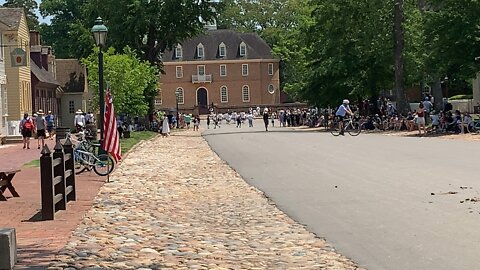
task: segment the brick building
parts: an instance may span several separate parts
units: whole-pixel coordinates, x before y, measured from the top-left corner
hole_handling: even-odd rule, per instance
[[[263,107],[280,103],[280,97],[279,60],[272,56],[271,49],[256,33],[240,33],[229,30],[210,30],[206,33],[185,41],[163,55],[163,61],[165,74],[161,75],[160,82],[160,91],[155,102],[156,109],[174,110],[176,106],[176,99],[178,95],[179,108],[181,112],[207,113],[209,106],[213,105],[219,111],[236,110],[245,110],[251,107]]]

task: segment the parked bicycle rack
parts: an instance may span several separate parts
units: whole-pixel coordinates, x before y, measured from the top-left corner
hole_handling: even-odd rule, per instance
[[[75,181],[74,164],[73,145],[70,139],[68,138],[63,146],[57,141],[52,155],[47,145],[44,146],[41,153],[42,155],[40,159],[41,182],[42,220],[53,220],[55,212],[59,210],[66,210],[66,204],[70,201],[75,201],[76,199]]]

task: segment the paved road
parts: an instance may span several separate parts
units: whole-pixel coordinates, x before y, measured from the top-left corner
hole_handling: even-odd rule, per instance
[[[288,129],[273,128],[270,132],[262,132],[260,128],[238,128],[224,125],[219,129],[210,129],[204,132],[205,137],[213,149],[250,183],[265,192],[283,211],[334,246],[338,251],[370,270],[405,269],[480,269],[480,203],[460,202],[467,198],[480,197],[479,169],[480,165],[480,143],[474,142],[426,138],[386,136],[365,134],[355,137],[334,137],[327,133],[311,132],[284,132]],[[441,194],[449,192],[459,192],[456,194]]]

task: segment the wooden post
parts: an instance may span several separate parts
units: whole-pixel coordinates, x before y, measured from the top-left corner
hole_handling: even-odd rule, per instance
[[[74,164],[74,152],[73,145],[69,137],[67,139],[64,145],[65,159],[65,172],[67,176],[65,179],[66,185],[67,187],[71,187],[71,191],[67,194],[67,202],[70,201],[75,201],[76,199],[75,173]]]
[[[55,209],[53,201],[54,194],[53,183],[53,175],[52,160],[51,153],[47,145],[45,144],[41,152],[42,156],[40,158],[41,185],[42,219],[45,220],[53,220],[54,218]]]
[[[62,193],[63,198],[56,203],[55,207],[56,210],[66,210],[66,199],[65,188],[66,190],[65,181],[65,170],[64,157],[63,148],[60,142],[58,140],[54,148],[53,158],[53,162],[54,168],[53,166],[54,176],[54,184],[55,196]],[[57,183],[56,182],[57,177],[61,177],[61,181]]]

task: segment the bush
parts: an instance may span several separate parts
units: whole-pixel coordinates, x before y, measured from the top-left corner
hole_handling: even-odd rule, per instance
[[[464,94],[460,95],[456,95],[449,98],[449,100],[456,100],[469,99],[473,99],[473,95],[469,94],[467,95]]]

